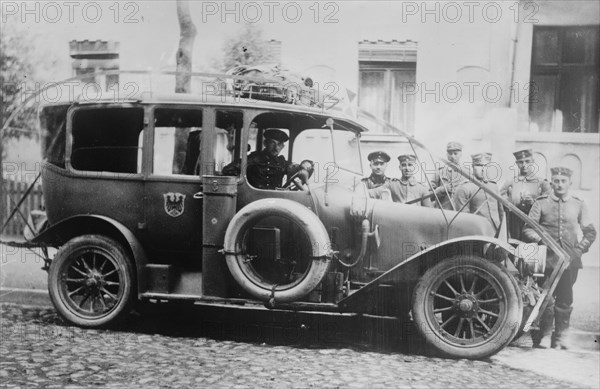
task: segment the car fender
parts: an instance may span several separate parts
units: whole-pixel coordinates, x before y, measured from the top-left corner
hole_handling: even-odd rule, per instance
[[[339,302],[340,308],[345,311],[360,308],[371,291],[375,290],[380,284],[389,282],[408,281],[412,278],[418,277],[430,267],[442,260],[456,254],[467,254],[477,252],[481,252],[484,256],[490,246],[499,246],[501,250],[510,255],[515,255],[515,249],[508,243],[499,239],[482,235],[474,235],[455,238],[430,246],[416,253],[379,276],[357,291]],[[421,264],[426,262],[426,266],[412,266],[407,275],[403,272],[413,265]]]
[[[121,243],[125,249],[129,251],[135,263],[137,279],[138,296],[145,291],[145,267],[148,261],[147,256],[143,247],[138,238],[134,235],[132,231],[121,223],[106,216],[89,214],[91,215],[78,215],[67,218],[47,228],[31,240],[31,242],[56,247],[60,246],[74,237],[85,234],[94,233],[106,235],[115,239]]]

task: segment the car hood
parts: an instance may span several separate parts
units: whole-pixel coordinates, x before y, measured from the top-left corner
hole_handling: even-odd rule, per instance
[[[450,239],[466,236],[481,236],[494,237],[495,231],[488,220],[480,216],[463,212],[459,213],[452,211],[389,202],[378,200],[374,200],[370,220],[372,228],[378,227],[381,240],[381,244],[377,252],[378,257],[398,263],[424,249],[431,246]]]

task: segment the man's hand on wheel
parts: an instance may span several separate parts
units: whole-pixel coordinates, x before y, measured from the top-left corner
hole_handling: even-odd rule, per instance
[[[292,175],[284,185],[283,188],[291,190],[305,190],[304,188],[307,183],[310,177],[310,172],[303,168],[302,168]]]

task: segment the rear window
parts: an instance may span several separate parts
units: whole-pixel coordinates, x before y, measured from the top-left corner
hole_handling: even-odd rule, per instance
[[[121,173],[141,173],[141,163],[144,121],[144,110],[140,108],[102,108],[82,109],[75,112],[72,124],[73,144],[71,156],[71,163],[74,169],[89,171],[103,171]]]
[[[66,113],[69,106],[51,106],[43,108],[40,114],[40,122],[42,133],[41,141],[42,143],[42,157],[53,164],[64,168],[65,152]]]

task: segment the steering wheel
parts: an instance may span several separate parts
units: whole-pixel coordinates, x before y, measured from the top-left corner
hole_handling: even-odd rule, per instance
[[[307,190],[304,185],[307,184],[310,174],[306,169],[301,169],[298,171],[289,178],[283,186],[284,189],[297,191],[300,190]]]

